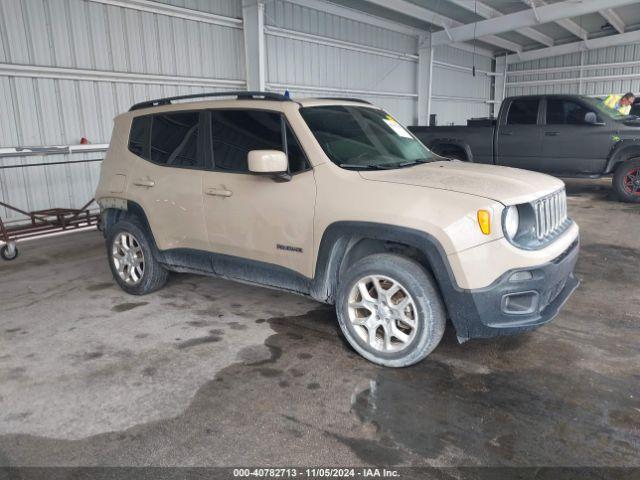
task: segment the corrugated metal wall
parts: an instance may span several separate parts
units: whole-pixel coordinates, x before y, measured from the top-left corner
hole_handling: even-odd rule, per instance
[[[281,0],[266,3],[265,20],[267,27],[267,83],[271,89],[281,91],[286,87],[296,96],[332,96],[350,94],[370,101],[385,108],[403,123],[414,124],[417,117],[417,37],[388,30],[322,11]],[[491,78],[484,73],[491,70],[491,59],[480,55],[475,55],[477,77],[472,76],[471,68],[475,58],[471,52],[445,46],[434,49],[432,112],[437,114],[439,124],[465,124],[468,118],[489,115]]]
[[[74,145],[84,137],[97,144],[109,142],[113,117],[137,101],[158,97],[207,91],[245,89],[245,63],[241,0],[130,0],[125,7],[113,0],[0,0],[0,147]],[[415,123],[417,115],[417,35],[401,33],[318,9],[282,0],[269,0],[265,6],[267,87],[278,92],[288,88],[294,96],[357,96],[382,106],[405,124]],[[58,207],[79,207],[93,195],[99,174],[99,162],[0,170],[0,200],[27,210]],[[438,114],[439,123],[464,123],[468,117],[488,115],[489,81],[485,75],[470,76],[471,53],[441,46],[435,52],[432,111]],[[49,163],[53,161],[82,160],[102,157],[101,153],[0,158],[0,166]],[[476,56],[477,69],[490,70],[490,61],[486,57]],[[0,208],[0,216],[11,221],[22,217]]]
[[[78,144],[82,136],[94,143],[108,143],[114,115],[127,109],[135,102],[150,98],[207,91],[244,88],[244,50],[241,23],[241,6],[239,2],[223,0],[212,1],[176,0],[162,2],[180,7],[197,8],[210,14],[201,14],[197,21],[181,17],[184,11],[174,10],[159,13],[110,5],[106,2],[81,0],[0,0],[0,115],[0,147]],[[0,169],[0,200],[27,210],[53,207],[79,207],[92,197],[97,183],[100,164],[96,162],[13,169]],[[85,154],[0,158],[0,166],[101,158],[102,154]],[[0,216],[11,221],[22,216],[0,208]],[[216,15],[231,16],[230,22]]]
[[[413,123],[417,115],[416,105],[417,91],[417,37],[384,29],[325,12],[280,0],[267,2],[265,10],[267,70],[267,84],[271,89],[281,91],[287,87],[294,96],[342,96],[349,95],[366,99],[386,109],[404,123]]]
[[[436,113],[438,125],[460,124],[465,125],[468,118],[487,117],[490,113],[490,105],[488,101],[491,97],[491,76],[486,74],[492,70],[492,60],[487,57],[447,46],[435,48],[434,56],[431,113]],[[472,68],[475,63],[476,69],[476,77],[472,73]]]
[[[602,96],[612,93],[640,92],[640,43],[625,45],[592,50],[509,65],[509,73],[507,79],[507,95],[548,94],[556,93],[579,94],[595,96]]]

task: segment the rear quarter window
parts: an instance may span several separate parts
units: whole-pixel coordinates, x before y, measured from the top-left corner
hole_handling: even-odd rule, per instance
[[[147,160],[150,160],[150,143],[151,121],[151,116],[141,116],[133,119],[130,132],[128,148],[130,152],[138,156]]]

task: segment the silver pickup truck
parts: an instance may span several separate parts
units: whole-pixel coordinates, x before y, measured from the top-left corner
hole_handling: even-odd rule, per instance
[[[435,127],[415,126],[409,128],[428,148],[439,155],[471,162],[502,165],[548,173],[558,176],[596,178],[613,174],[613,187],[620,201],[640,203],[640,118],[633,115],[624,115],[607,107],[598,99],[574,95],[537,95],[506,98],[503,102],[497,118],[470,121],[468,126],[449,126]]]

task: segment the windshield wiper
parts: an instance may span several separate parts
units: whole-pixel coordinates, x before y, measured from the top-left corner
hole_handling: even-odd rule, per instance
[[[404,167],[412,166],[420,164],[430,163],[430,161],[421,159],[416,159],[418,160],[414,160],[403,162],[397,165],[401,168]]]
[[[371,164],[356,164],[342,163],[338,165],[343,168],[350,169],[358,169],[381,170],[385,170],[391,168],[391,167],[381,165]]]

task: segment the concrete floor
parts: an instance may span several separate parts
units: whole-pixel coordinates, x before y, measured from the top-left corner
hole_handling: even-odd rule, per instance
[[[100,233],[87,232],[23,244],[18,261],[0,264],[0,465],[289,465],[509,465],[640,466],[640,207],[610,201],[606,182],[568,182],[570,213],[582,227],[582,250],[577,269],[582,285],[553,324],[521,336],[458,344],[450,328],[438,350],[417,366],[399,370],[380,368],[357,356],[341,339],[332,310],[300,297],[204,277],[175,275],[165,289],[150,296],[132,298],[121,291],[111,279]]]

